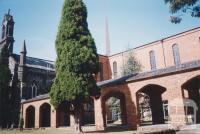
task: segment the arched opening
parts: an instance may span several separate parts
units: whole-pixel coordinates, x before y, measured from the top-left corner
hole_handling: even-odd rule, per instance
[[[35,108],[33,106],[29,106],[26,110],[26,122],[25,127],[28,128],[34,128],[35,126]]]
[[[46,103],[44,103],[44,104],[40,106],[40,111],[39,109],[40,113],[39,119],[40,123],[40,127],[50,127],[51,117],[51,108],[50,104]]]
[[[70,106],[68,102],[66,101],[64,101],[64,102],[60,104],[56,110],[57,110],[57,127],[65,127],[70,126]]]
[[[147,85],[141,89],[136,93],[137,97],[137,101],[139,109],[138,108],[138,113],[140,113],[140,125],[146,125],[159,124],[163,124],[167,122],[168,118],[168,112],[167,105],[167,101],[163,101],[162,98],[162,92],[163,94],[166,90],[165,88],[157,85]]]
[[[82,125],[89,126],[94,125],[95,124],[94,117],[94,100],[92,98],[88,98],[88,101],[87,99],[86,103],[83,104],[84,111],[82,121]]]
[[[126,101],[124,93],[120,92],[112,92],[106,95],[102,98],[103,108],[103,112],[104,124],[105,128],[107,125],[113,126],[111,125],[127,125],[127,121],[126,104],[125,100]]]
[[[193,100],[196,104],[198,108],[196,115],[197,116],[193,118],[196,118],[196,123],[200,123],[200,76],[196,76],[198,77],[195,77],[191,79],[182,85],[183,93],[185,93],[184,96],[184,98],[187,98]],[[187,110],[186,113],[188,121],[189,119],[190,114],[194,113],[194,110],[190,109],[192,110]],[[187,92],[184,92],[185,91]]]

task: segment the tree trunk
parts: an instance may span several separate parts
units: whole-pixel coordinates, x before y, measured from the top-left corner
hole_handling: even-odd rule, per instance
[[[79,103],[76,102],[74,105],[74,115],[75,127],[74,125],[76,134],[82,134],[83,132],[81,127],[82,121],[82,116],[83,108],[81,102]]]

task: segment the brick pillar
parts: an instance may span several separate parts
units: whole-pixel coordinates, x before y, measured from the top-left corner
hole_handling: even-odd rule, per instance
[[[22,105],[22,112],[23,116],[22,114],[24,121],[24,128],[26,128],[26,109],[25,108],[27,107],[24,107],[24,104],[20,104]]]
[[[139,124],[139,115],[138,111],[136,94],[134,91],[132,94],[126,94],[126,102],[125,106],[126,108],[126,112],[127,124],[129,127],[129,128],[133,129],[137,129],[137,127]]]
[[[70,115],[70,127],[72,127],[73,128],[75,124],[74,116],[71,114]]]
[[[184,107],[184,98],[182,97],[183,93],[182,89],[180,85],[178,85],[172,89],[166,89],[168,90],[166,91],[170,91],[172,90],[173,92],[174,93],[170,92],[168,93],[173,96],[169,96],[168,100],[169,102],[169,113],[170,123],[174,126],[184,126],[186,123],[186,117]]]
[[[51,126],[52,128],[56,128],[57,126],[57,113],[56,108],[55,110],[53,106],[51,106]]]
[[[102,110],[103,112],[102,106],[102,102],[101,98],[97,99],[94,99],[94,105],[95,119],[95,125],[97,130],[104,130],[104,124],[103,115]]]
[[[40,112],[39,107],[38,105],[36,108],[35,106],[35,128],[39,128],[40,126],[39,127],[40,122],[39,124],[40,118],[39,120],[40,116]]]

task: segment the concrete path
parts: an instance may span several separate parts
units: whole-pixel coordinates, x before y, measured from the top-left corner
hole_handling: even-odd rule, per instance
[[[177,134],[200,134],[200,124],[196,124],[194,125],[188,125],[182,128],[181,129],[178,133],[177,131]]]

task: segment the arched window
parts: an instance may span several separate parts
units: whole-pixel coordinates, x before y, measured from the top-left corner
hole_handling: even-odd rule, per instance
[[[36,84],[34,82],[31,86],[31,96],[32,98],[36,97],[38,92],[38,88]]]
[[[174,60],[174,64],[177,66],[178,64],[179,66],[181,62],[180,61],[180,57],[178,44],[174,44],[172,47]]]
[[[115,79],[117,76],[117,62],[115,60],[113,63],[113,75]]]
[[[5,36],[5,26],[3,25],[2,29],[2,33],[1,38],[3,39]]]
[[[149,52],[150,60],[151,70],[156,70],[156,63],[155,52],[153,50]]]
[[[103,79],[103,64],[104,63],[100,62],[100,81],[104,80]]]

